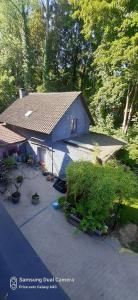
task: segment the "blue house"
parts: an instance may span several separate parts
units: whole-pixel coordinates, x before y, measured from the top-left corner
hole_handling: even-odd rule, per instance
[[[26,94],[24,90],[21,89],[19,98],[0,115],[0,122],[4,122],[9,129],[25,137],[27,141],[22,146],[22,150],[27,154],[31,154],[37,161],[44,161],[48,171],[52,172],[59,176],[64,177],[66,167],[71,161],[78,160],[95,160],[95,146],[99,148],[98,155],[99,159],[104,163],[117,151],[125,144],[121,141],[117,140],[105,135],[89,132],[89,127],[93,125],[93,120],[87,107],[83,96],[81,92],[42,93],[32,93]]]

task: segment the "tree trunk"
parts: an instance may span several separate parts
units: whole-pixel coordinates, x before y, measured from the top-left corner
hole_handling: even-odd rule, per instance
[[[126,125],[124,129],[124,133],[126,134],[128,130],[130,122],[132,117],[133,109],[136,97],[138,88],[137,84],[135,87],[133,98],[130,106],[127,120]]]
[[[133,86],[130,91],[130,83],[129,85],[128,91],[126,99],[126,103],[124,111],[124,115],[122,127],[122,130],[125,134],[125,130],[127,122],[129,109],[130,97],[133,91]]]
[[[122,131],[124,132],[126,125],[127,117],[128,113],[129,99],[129,94],[127,94],[126,103],[124,111],[124,115],[122,127]]]
[[[21,12],[22,18],[22,39],[23,55],[23,59],[24,63],[23,63],[24,81],[24,85],[26,89],[31,89],[32,85],[32,80],[31,63],[30,47],[29,38],[29,33],[27,21],[27,13],[25,12],[25,8],[23,4],[22,3],[22,8]]]
[[[78,49],[76,46],[75,52],[73,56],[73,61],[72,76],[72,89],[75,90],[76,90],[77,76],[77,71],[78,57]]]
[[[84,80],[85,76],[86,66],[84,66],[83,69],[81,76],[81,91],[83,91],[84,87]]]
[[[29,31],[27,22],[28,22],[27,16],[28,18],[28,13],[26,10],[25,4],[21,0],[21,9],[19,3],[12,0],[9,0],[9,1],[16,10],[18,13],[22,21],[21,35],[22,41],[22,45],[23,63],[23,68],[24,82],[24,86],[25,88],[30,90],[30,89],[32,86],[32,78],[31,63],[31,59],[29,37]]]
[[[46,29],[45,33],[45,37],[44,52],[44,59],[43,76],[43,84],[45,88],[47,88],[47,84],[49,73],[49,41],[48,43],[49,35],[49,20],[50,16],[49,7],[49,0],[46,0],[46,4],[45,8],[43,4],[43,8],[45,13],[46,13],[45,22]]]

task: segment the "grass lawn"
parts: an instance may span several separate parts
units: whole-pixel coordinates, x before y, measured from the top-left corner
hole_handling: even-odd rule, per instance
[[[128,203],[127,201],[125,205],[124,203],[124,205],[121,212],[121,224],[124,225],[131,222],[132,223],[136,224],[137,226],[138,224],[138,199],[137,199],[132,203],[134,204],[128,204]]]

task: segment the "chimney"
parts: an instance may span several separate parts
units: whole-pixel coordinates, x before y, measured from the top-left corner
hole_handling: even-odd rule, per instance
[[[27,93],[24,88],[19,88],[19,98],[21,99],[27,95]]]

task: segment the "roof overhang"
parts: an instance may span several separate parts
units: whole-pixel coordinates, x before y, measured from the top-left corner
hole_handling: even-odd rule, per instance
[[[11,145],[21,143],[26,141],[26,138],[22,136],[19,134],[18,134],[4,126],[4,124],[0,124],[0,146],[2,147],[7,145]]]

